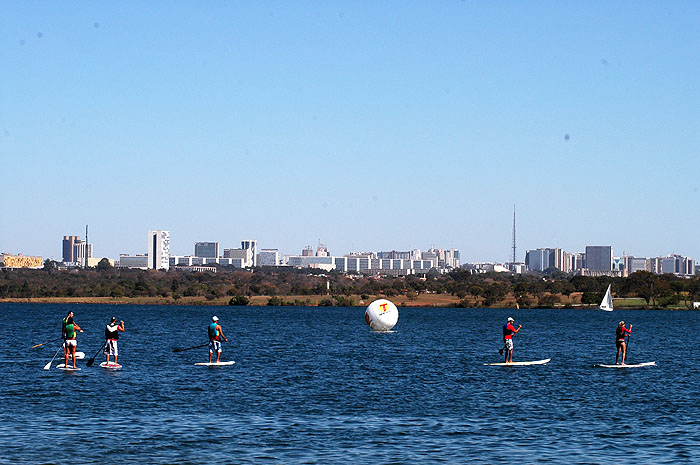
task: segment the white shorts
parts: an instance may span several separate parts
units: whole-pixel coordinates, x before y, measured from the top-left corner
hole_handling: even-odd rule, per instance
[[[209,349],[210,353],[217,352],[221,352],[222,350],[220,341],[210,340],[209,345]]]
[[[118,351],[117,340],[107,340],[105,346],[104,353],[110,355],[118,356]]]
[[[513,349],[513,343],[512,339],[506,339],[505,341],[505,345],[504,345],[506,350],[508,350],[512,351]]]
[[[65,346],[68,347],[77,347],[77,340],[75,339],[67,339],[69,340],[65,340]]]

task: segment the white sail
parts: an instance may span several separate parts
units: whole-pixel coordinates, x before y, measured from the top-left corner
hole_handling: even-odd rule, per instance
[[[611,285],[609,285],[606,292],[604,297],[599,307],[598,308],[599,310],[608,311],[613,311],[613,302],[611,294]]]

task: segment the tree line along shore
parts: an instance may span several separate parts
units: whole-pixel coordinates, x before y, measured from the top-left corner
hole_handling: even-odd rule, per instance
[[[217,273],[118,269],[103,265],[95,269],[59,270],[48,260],[43,269],[3,269],[0,273],[0,302],[92,303],[109,304],[241,305],[362,306],[377,298],[386,298],[401,306],[510,308],[518,306],[523,308],[594,307],[599,304],[608,285],[612,284],[615,307],[690,309],[693,301],[700,301],[700,276],[688,279],[670,275],[657,275],[647,272],[637,272],[625,278],[601,276],[596,277],[572,276],[561,273],[520,275],[505,273],[472,274],[466,270],[454,270],[446,274],[432,272],[422,276],[385,277],[354,275],[310,269],[265,267],[248,270],[219,268]]]

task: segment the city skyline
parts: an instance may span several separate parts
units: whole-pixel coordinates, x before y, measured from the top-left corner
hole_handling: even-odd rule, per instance
[[[513,203],[517,204],[517,258],[522,261],[526,250],[550,246],[580,252],[587,245],[612,245],[616,253],[645,257],[678,254],[700,258],[698,203],[700,184],[696,179],[700,95],[697,90],[700,5],[690,2],[557,4],[423,3],[366,5],[347,2],[328,4],[171,4],[126,2],[117,5],[79,3],[66,5],[0,4],[0,55],[7,68],[0,78],[0,151],[6,175],[1,213],[0,251],[61,258],[57,237],[80,234],[87,223],[95,255],[116,257],[121,253],[144,253],[144,230],[171,230],[173,253],[191,253],[193,242],[215,240],[230,248],[247,236],[287,254],[321,239],[337,252],[424,248],[436,244],[461,250],[463,262],[510,261]]]
[[[93,243],[87,243],[78,236],[62,236],[63,262],[69,262],[74,260],[66,260],[66,250],[83,250],[88,249],[88,256],[94,259],[105,258],[113,259],[126,256],[135,257],[149,257],[151,251],[161,247],[155,244],[163,239],[166,243],[162,260],[166,257],[237,258],[251,264],[246,266],[257,266],[258,250],[257,240],[240,240],[241,248],[228,248],[220,247],[220,241],[197,241],[193,243],[193,253],[178,253],[170,250],[170,231],[161,230],[159,231],[148,231],[148,243],[145,252],[120,252],[117,257],[97,256],[92,254]],[[657,259],[675,256],[695,259],[686,255],[672,253],[647,256],[636,256],[625,251],[616,254],[613,246],[589,245],[580,250],[564,250],[560,248],[539,247],[535,249],[527,249],[523,251],[523,260],[517,259],[515,264],[526,265],[528,270],[543,271],[550,266],[565,271],[571,271],[577,268],[581,268],[581,264],[576,265],[577,260],[576,256],[588,257],[588,264],[582,267],[595,271],[613,270],[613,258],[650,259]],[[260,251],[274,251],[275,255],[281,257],[303,256],[307,255],[342,256],[369,253],[377,254],[379,258],[388,253],[409,253],[413,251],[421,252],[434,250],[455,251],[460,255],[461,250],[453,248],[445,248],[432,244],[426,248],[419,247],[403,250],[399,248],[354,250],[331,253],[326,245],[319,240],[316,250],[310,244],[290,253],[282,253],[272,245],[266,248],[260,248]],[[483,263],[504,264],[513,263],[509,261],[488,260],[484,261],[463,261],[462,264],[476,264]],[[590,261],[591,250],[596,253],[595,263]],[[575,264],[564,265],[564,260],[569,261],[573,259]],[[158,268],[155,264],[149,262],[149,268]],[[153,236],[157,234],[161,238],[156,241]],[[250,253],[241,254],[248,248]],[[77,252],[67,252],[72,255]],[[528,266],[528,256],[530,261]]]

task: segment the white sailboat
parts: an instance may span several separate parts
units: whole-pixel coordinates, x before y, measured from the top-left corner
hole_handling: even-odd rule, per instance
[[[613,311],[613,302],[611,294],[611,285],[609,285],[602,301],[598,309],[604,311]]]

